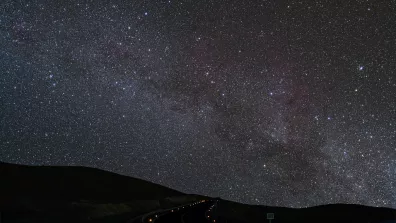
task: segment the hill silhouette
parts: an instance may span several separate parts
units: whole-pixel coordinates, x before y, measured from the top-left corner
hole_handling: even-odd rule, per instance
[[[166,187],[143,180],[117,174],[94,168],[68,166],[29,166],[0,162],[0,222],[40,222],[83,222],[110,217],[118,219],[122,222],[129,218],[162,208],[167,208],[203,198],[196,195],[188,195]]]
[[[305,208],[297,208],[277,207],[258,205],[246,205],[230,201],[222,200],[217,207],[217,214],[219,218],[217,222],[223,222],[232,223],[236,222],[240,223],[263,222],[269,222],[267,219],[267,213],[274,213],[274,219],[271,223],[300,222],[309,223],[335,223],[339,222],[358,223],[396,223],[396,210],[390,208],[363,206],[365,205],[349,204],[332,204],[316,206]]]
[[[388,208],[380,208],[349,204],[332,204],[299,209],[282,207],[275,207],[259,205],[248,205],[216,198],[210,198],[205,196],[185,194],[175,190],[143,180],[117,174],[93,168],[81,167],[41,166],[30,166],[4,163],[0,162],[0,219],[1,223],[12,222],[90,222],[131,222],[130,219],[135,219],[150,213],[160,212],[163,219],[179,219],[178,214],[172,211],[173,216],[163,212],[181,205],[188,205],[205,199],[210,203],[203,204],[197,208],[185,209],[180,219],[194,219],[207,214],[203,210],[211,206],[212,211],[211,222],[224,223],[236,223],[269,222],[267,218],[269,213],[274,213],[274,218],[271,223],[290,222],[345,222],[396,223],[396,210]],[[158,219],[158,222],[167,222],[163,220]]]
[[[10,198],[11,200],[20,199],[63,200],[68,201],[76,201],[87,200],[93,202],[123,202],[133,200],[157,200],[168,197],[185,195],[178,191],[159,185],[143,180],[125,176],[93,168],[68,166],[70,167],[58,166],[28,166],[4,163],[0,162],[0,174],[1,178],[0,191],[0,195],[3,199]]]

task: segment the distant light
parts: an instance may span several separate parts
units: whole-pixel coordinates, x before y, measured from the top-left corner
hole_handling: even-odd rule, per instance
[[[359,66],[359,71],[362,71],[364,68],[364,66]]]
[[[146,12],[143,14],[147,16],[149,14]]]
[[[147,221],[152,222],[152,219],[151,218]]]

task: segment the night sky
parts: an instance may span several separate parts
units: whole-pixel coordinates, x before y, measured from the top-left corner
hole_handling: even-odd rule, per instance
[[[0,8],[0,161],[37,165],[80,165],[94,167],[144,179],[188,193],[208,195],[245,203],[294,207],[303,207],[331,203],[352,203],[396,208],[396,0],[341,1],[325,0],[293,1],[278,0],[246,1],[162,1],[31,1],[1,0]]]

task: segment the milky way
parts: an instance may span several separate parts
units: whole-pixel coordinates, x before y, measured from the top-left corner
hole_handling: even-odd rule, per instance
[[[80,165],[94,167],[148,180],[185,192],[219,197],[245,203],[297,207],[334,203],[353,203],[396,208],[396,1],[274,1],[105,1],[19,1],[3,0],[0,4],[0,161],[37,165]]]

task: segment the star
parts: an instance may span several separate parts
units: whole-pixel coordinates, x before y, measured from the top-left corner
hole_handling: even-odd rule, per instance
[[[73,6],[65,2],[38,5],[9,3],[3,6],[0,45],[2,50],[0,88],[1,107],[0,134],[1,161],[38,165],[75,165],[93,167],[147,180],[184,192],[219,197],[238,202],[271,206],[302,207],[334,203],[358,203],[371,206],[395,207],[390,169],[395,146],[395,80],[393,76],[395,64],[393,15],[387,1],[378,2],[374,8],[366,2],[356,9],[342,2],[335,8],[330,5],[305,2],[285,4],[278,1],[235,1],[229,8],[217,0],[208,5],[199,1],[141,1],[138,6],[125,0],[120,6],[117,2],[77,3]],[[368,41],[377,35],[378,42]]]

